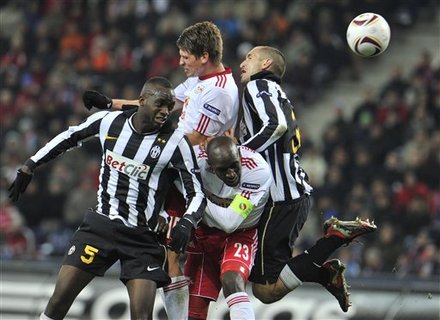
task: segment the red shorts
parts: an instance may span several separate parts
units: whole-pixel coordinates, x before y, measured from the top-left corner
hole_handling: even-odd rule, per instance
[[[174,184],[171,184],[168,194],[165,201],[164,208],[167,213],[170,217],[169,226],[166,239],[168,245],[170,240],[170,233],[171,231],[183,215],[186,209],[186,202],[183,196],[180,192],[175,186]]]
[[[193,244],[187,247],[187,258],[184,268],[184,275],[190,278],[190,285],[189,287],[190,295],[204,297],[215,301],[217,299],[222,286],[221,279],[222,274],[228,271],[234,271],[240,273],[246,283],[253,264],[255,254],[258,242],[257,233],[257,229],[253,228],[245,231],[239,230],[229,234],[215,228],[211,228],[201,223],[194,233]]]

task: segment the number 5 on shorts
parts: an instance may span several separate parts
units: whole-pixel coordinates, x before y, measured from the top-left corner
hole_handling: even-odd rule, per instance
[[[87,257],[81,254],[81,261],[86,264],[88,264],[92,263],[96,254],[99,250],[96,248],[89,245],[86,245],[86,247],[84,249],[85,254],[89,256]]]

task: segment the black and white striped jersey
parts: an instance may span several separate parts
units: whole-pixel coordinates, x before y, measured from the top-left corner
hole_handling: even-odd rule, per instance
[[[50,141],[25,163],[34,168],[47,162],[73,147],[79,146],[85,139],[95,136],[99,137],[103,153],[99,180],[100,184],[97,195],[98,201],[96,211],[113,219],[118,219],[128,226],[148,226],[152,229],[156,227],[158,214],[163,210],[163,205],[169,185],[167,169],[172,168],[177,170],[184,186],[187,199],[187,207],[186,214],[190,214],[194,224],[201,219],[206,203],[201,186],[200,172],[198,167],[193,148],[186,137],[178,131],[173,132],[163,129],[158,132],[147,134],[140,134],[136,132],[132,124],[132,112],[117,111],[113,112],[103,111],[92,115],[79,125],[70,127]]]
[[[243,107],[243,118],[240,124],[240,143],[261,153],[270,166],[272,171],[274,182],[271,187],[271,199],[275,202],[294,200],[304,194],[310,194],[313,189],[308,182],[307,174],[300,166],[297,152],[301,144],[300,133],[292,105],[279,84],[280,80],[270,72],[264,71],[253,75],[244,90],[242,103]]]

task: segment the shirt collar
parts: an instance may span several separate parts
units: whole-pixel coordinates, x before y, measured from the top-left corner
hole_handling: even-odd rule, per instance
[[[265,71],[261,71],[255,74],[250,77],[250,80],[265,79],[273,81],[279,84],[281,83],[281,79],[274,74],[270,71],[264,70]]]

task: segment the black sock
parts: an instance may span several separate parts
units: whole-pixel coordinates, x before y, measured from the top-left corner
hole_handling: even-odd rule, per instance
[[[294,274],[303,282],[313,282],[325,285],[327,283],[328,275],[327,271],[321,268],[321,266],[335,250],[344,244],[343,240],[333,235],[332,237],[319,239],[315,245],[303,253],[290,259],[287,264]]]
[[[344,240],[336,236],[332,236],[328,238],[322,238],[317,241],[311,248],[307,249],[308,254],[312,257],[313,262],[319,265],[321,265],[329,258],[331,254],[344,244]]]

